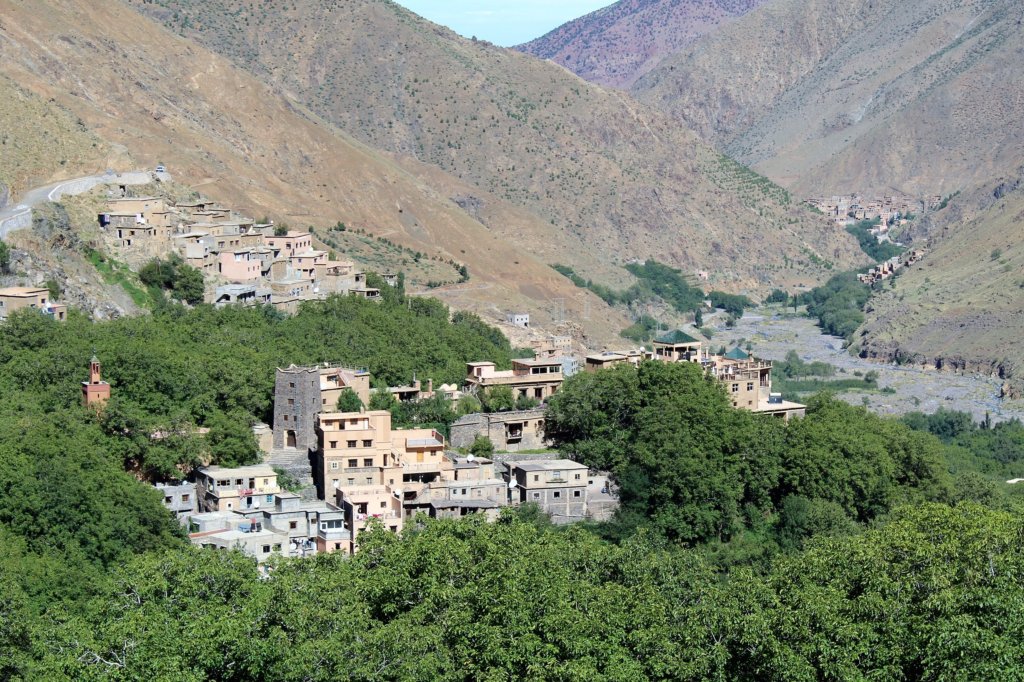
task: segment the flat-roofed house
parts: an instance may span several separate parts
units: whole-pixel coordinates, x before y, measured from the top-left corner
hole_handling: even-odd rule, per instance
[[[67,307],[62,304],[55,303],[50,300],[50,293],[48,288],[34,287],[9,287],[0,289],[0,321],[4,320],[17,310],[28,309],[33,309],[50,316],[59,321],[65,320],[67,315]]]
[[[509,463],[508,482],[516,484],[510,487],[510,497],[513,505],[528,503],[536,504],[549,515],[554,523],[561,524],[584,520],[587,515],[588,466],[565,459],[547,460]]]
[[[561,360],[554,358],[543,359],[512,359],[512,370],[497,370],[494,362],[475,362],[467,363],[467,374],[466,383],[472,390],[483,391],[496,386],[509,386],[516,397],[523,396],[536,399],[543,402],[559,389],[564,379]]]

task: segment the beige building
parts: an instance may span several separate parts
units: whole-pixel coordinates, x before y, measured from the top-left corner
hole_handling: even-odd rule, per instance
[[[628,364],[634,367],[638,367],[641,361],[649,356],[643,350],[624,350],[622,351],[605,351],[598,353],[587,355],[584,360],[584,371],[591,372],[621,364]]]
[[[197,503],[201,512],[220,512],[253,510],[274,504],[274,496],[281,491],[278,485],[276,472],[268,465],[255,465],[235,468],[213,466],[198,470],[196,482]]]
[[[50,293],[47,288],[31,287],[9,287],[0,289],[0,321],[4,320],[17,310],[26,309],[34,309],[59,321],[66,320],[67,310],[66,305],[50,302]]]
[[[551,516],[553,522],[559,524],[569,523],[585,519],[587,514],[588,468],[584,465],[565,459],[510,463],[508,475],[511,501],[513,505],[528,503],[534,503]]]
[[[544,433],[545,414],[542,408],[538,409],[490,413],[480,413],[465,415],[451,425],[451,445],[456,448],[469,448],[478,436],[487,437],[498,451],[511,452],[544,448],[548,446]]]
[[[494,362],[477,362],[467,363],[467,376],[466,383],[472,391],[484,391],[495,386],[507,386],[511,388],[515,397],[524,396],[544,401],[556,392],[563,382],[562,362],[557,359],[513,359],[511,370],[497,370]]]

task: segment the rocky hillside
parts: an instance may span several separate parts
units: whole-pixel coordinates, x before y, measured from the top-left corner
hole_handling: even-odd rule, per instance
[[[612,283],[624,275],[617,266],[630,259],[654,257],[689,271],[709,270],[718,288],[761,290],[775,284],[810,283],[821,279],[828,264],[849,265],[858,251],[850,237],[803,210],[785,191],[719,155],[670,118],[623,95],[584,82],[558,66],[512,51],[461,38],[385,0],[353,0],[273,6],[253,0],[156,0],[129,4],[227,57],[362,142],[389,151],[423,182],[445,186],[446,193],[503,239],[542,262],[565,262],[589,277]],[[525,212],[514,222],[501,219],[495,201],[520,207]]]
[[[870,300],[867,320],[857,342],[863,356],[952,370],[976,372],[998,376],[1006,380],[1005,393],[1018,396],[1024,393],[1024,260],[1024,167],[1017,171],[954,197],[945,208],[931,215],[922,236],[930,251],[917,265],[895,277],[894,286],[886,285],[883,292]]]
[[[537,217],[454,177],[408,159],[399,164],[393,158],[359,142],[222,57],[178,36],[113,0],[43,0],[31,3],[0,0],[0,74],[41,100],[65,109],[97,138],[126,155],[120,168],[167,164],[177,180],[253,216],[269,215],[297,226],[334,224],[339,220],[430,255],[439,255],[469,265],[471,282],[439,293],[457,307],[474,309],[494,319],[510,308],[526,308],[542,324],[551,323],[563,300],[569,315],[588,306],[596,313],[588,323],[588,334],[610,338],[629,323],[592,296],[577,289],[537,258],[511,244],[457,205],[450,197],[474,194],[488,207],[479,214],[510,229],[541,230]],[[65,169],[56,162],[48,173],[82,174],[103,169],[103,164],[70,157]]]
[[[700,131],[734,157],[799,193],[897,190],[912,194],[940,194],[984,182],[1024,160],[1024,118],[1020,114],[1024,93],[1024,30],[1024,7],[1013,0],[773,0],[668,58],[633,86],[633,94]]]
[[[46,180],[72,176],[76,170],[84,165],[94,166],[103,163],[107,150],[100,140],[89,131],[85,124],[66,109],[51,101],[47,101],[0,74],[0,208],[5,207],[6,201],[27,188],[42,184]],[[4,31],[0,27],[0,41]]]
[[[733,19],[744,14],[768,0],[621,0],[616,3],[569,22],[543,36],[515,48],[538,57],[555,61],[588,81],[611,87],[628,88],[639,78],[654,68],[666,57],[675,53],[701,36],[713,32]]]

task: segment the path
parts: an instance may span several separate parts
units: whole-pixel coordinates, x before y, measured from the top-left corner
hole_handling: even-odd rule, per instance
[[[49,201],[58,201],[62,196],[82,194],[101,184],[139,185],[148,184],[155,180],[171,181],[169,173],[158,173],[146,171],[132,171],[124,173],[108,173],[101,175],[86,176],[41,186],[28,191],[12,206],[0,210],[0,239],[6,238],[9,233],[21,229],[26,229],[31,226],[31,212],[34,207]]]

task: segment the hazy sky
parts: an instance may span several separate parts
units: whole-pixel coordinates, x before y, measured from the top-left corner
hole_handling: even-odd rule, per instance
[[[442,24],[467,37],[475,36],[502,46],[519,44],[540,36],[568,21],[610,4],[614,0],[395,0],[400,4],[435,23]]]

